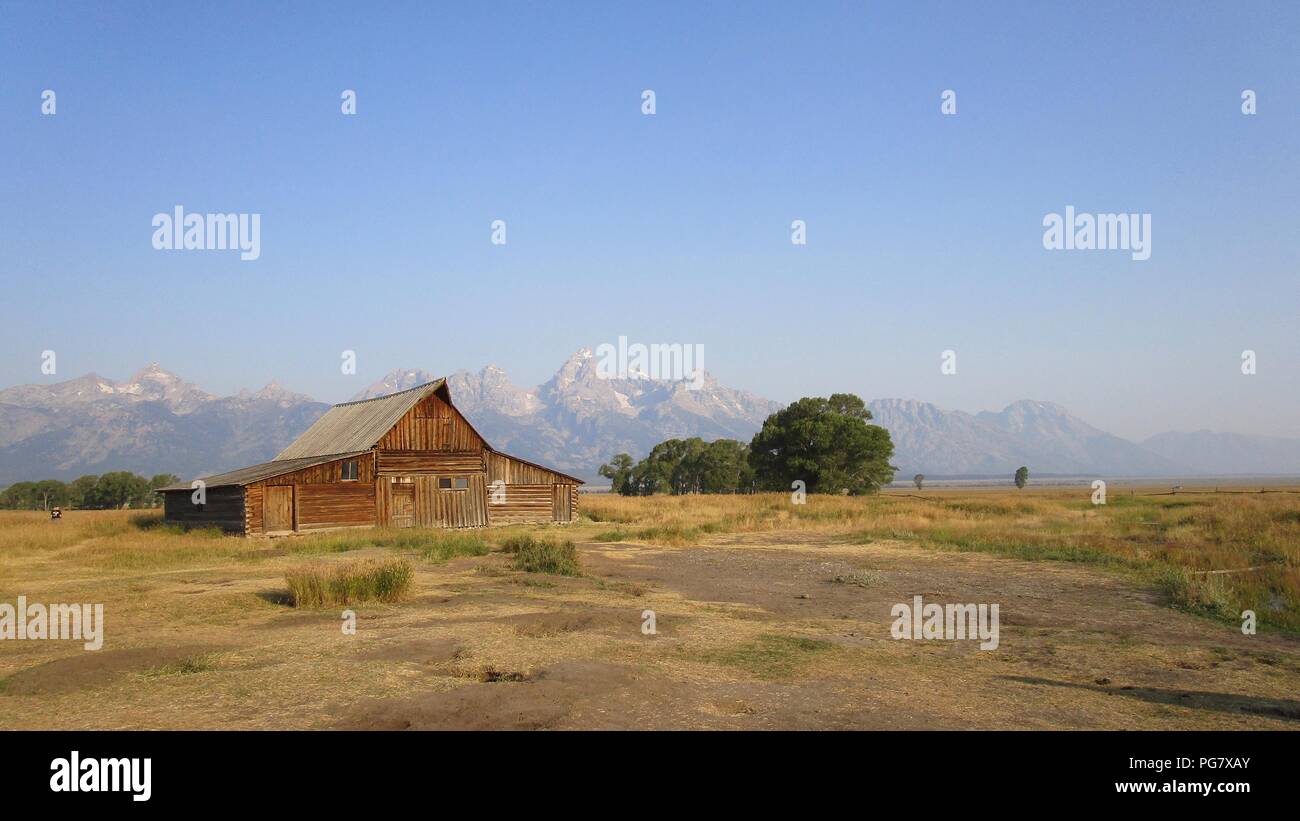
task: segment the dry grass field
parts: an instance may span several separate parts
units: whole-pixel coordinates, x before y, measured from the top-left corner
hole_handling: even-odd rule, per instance
[[[104,648],[90,652],[74,641],[0,640],[0,728],[1168,728],[1300,728],[1300,493],[1135,495],[1115,490],[1106,506],[1093,506],[1088,488],[890,492],[875,498],[811,497],[795,506],[787,496],[621,498],[585,495],[575,524],[462,532],[357,530],[271,540],[172,530],[153,513],[72,511],[56,523],[37,513],[0,512],[0,602],[103,603]],[[939,603],[998,603],[1000,646],[986,652],[968,640],[894,640],[890,608],[917,595]],[[1242,635],[1240,612],[1256,611],[1259,634]],[[356,634],[344,633],[343,609],[356,612]],[[656,633],[643,633],[646,611],[653,611]]]

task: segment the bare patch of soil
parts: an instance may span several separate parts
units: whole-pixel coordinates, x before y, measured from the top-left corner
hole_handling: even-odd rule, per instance
[[[489,729],[552,729],[570,726],[630,726],[636,715],[651,706],[667,702],[675,690],[626,666],[593,661],[564,661],[549,667],[517,683],[504,679],[468,685],[450,691],[427,693],[412,697],[381,700],[358,707],[338,725],[347,729],[421,729],[464,730]]]
[[[87,651],[78,650],[77,654],[49,661],[15,672],[0,682],[0,691],[7,695],[39,695],[69,692],[103,685],[118,677],[131,673],[144,673],[215,652],[213,646],[195,645],[176,647],[151,647],[111,650]]]
[[[464,652],[458,641],[448,638],[433,638],[406,642],[388,643],[375,647],[371,647],[357,654],[358,660],[405,662],[429,666],[441,664],[455,660]]]
[[[630,635],[639,631],[641,622],[637,610],[598,610],[526,613],[502,618],[495,621],[511,625],[518,635],[536,638],[551,637],[566,633],[582,631],[606,631]]]

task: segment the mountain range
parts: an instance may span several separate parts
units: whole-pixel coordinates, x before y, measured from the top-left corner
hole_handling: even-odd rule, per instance
[[[92,374],[61,382],[23,385],[0,390],[0,486],[23,479],[67,478],[114,470],[199,476],[268,460],[319,417],[329,405],[271,383],[261,389],[219,398],[153,364],[121,383]],[[997,412],[966,413],[904,398],[870,401],[874,422],[890,430],[900,479],[921,472],[931,477],[1005,475],[1026,464],[1035,475],[1172,476],[1244,474],[1300,474],[1300,440],[1208,431],[1160,433],[1138,444],[1097,429],[1052,402],[1020,400]],[[708,374],[698,391],[681,382],[601,378],[590,348],[574,353],[546,383],[528,388],[514,385],[503,370],[493,365],[476,372],[458,371],[447,377],[453,400],[491,444],[502,450],[598,482],[598,466],[620,451],[639,457],[665,438],[696,436],[748,440],[781,404],[725,386]],[[435,375],[417,369],[396,370],[356,393],[353,399],[373,398],[433,380]]]

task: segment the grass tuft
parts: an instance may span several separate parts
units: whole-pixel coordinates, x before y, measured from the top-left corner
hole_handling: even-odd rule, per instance
[[[442,563],[459,556],[484,556],[490,551],[490,547],[483,537],[477,534],[455,533],[437,533],[435,538],[430,539],[421,547],[421,556],[424,560],[436,563]]]
[[[145,678],[163,678],[190,675],[211,671],[217,668],[218,653],[206,653],[191,656],[144,670],[139,674]]]
[[[396,602],[408,595],[413,579],[413,571],[409,563],[402,559],[372,559],[363,561],[338,564],[315,563],[290,570],[285,576],[292,605],[296,607],[319,607],[343,605],[366,601]]]
[[[702,661],[737,668],[763,679],[785,678],[793,675],[815,654],[827,651],[834,647],[833,643],[824,640],[776,634],[761,634],[753,640],[725,649],[705,652],[699,655]]]
[[[541,539],[529,535],[511,536],[502,543],[503,550],[513,555],[515,569],[535,573],[570,576],[582,575],[576,548],[572,540],[556,541]]]

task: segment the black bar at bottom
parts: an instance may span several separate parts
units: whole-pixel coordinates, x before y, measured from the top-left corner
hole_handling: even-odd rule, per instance
[[[995,803],[1003,807],[1146,806],[1193,801],[1219,809],[1258,799],[1282,800],[1297,777],[1292,735],[1275,732],[1148,732],[584,733],[416,733],[296,732],[12,732],[1,735],[0,762],[6,801],[33,800],[40,806],[115,807],[126,812],[229,807],[337,811],[397,802],[452,798],[479,803],[483,811],[494,812],[508,806],[537,809],[584,801],[604,789],[616,789],[635,802],[617,811],[639,809],[693,795],[732,808],[782,797],[810,804],[841,801],[918,801],[927,808]],[[116,791],[86,791],[83,787],[120,788]]]

